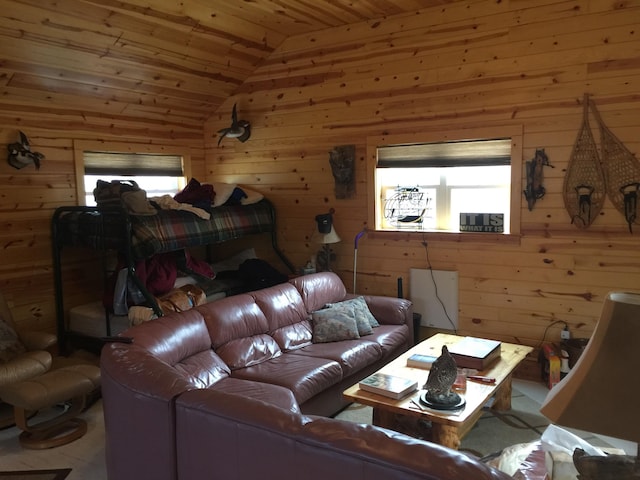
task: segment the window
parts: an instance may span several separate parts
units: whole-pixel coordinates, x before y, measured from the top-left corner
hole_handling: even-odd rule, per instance
[[[407,142],[405,138],[384,137],[382,145],[376,143],[380,140],[370,139],[369,146],[374,185],[373,222],[377,231],[431,232],[457,233],[462,232],[519,233],[519,223],[521,156],[518,151],[520,147],[521,128],[508,127],[500,136],[485,137],[469,136],[441,141]],[[486,130],[476,132],[485,134],[490,132]]]
[[[91,142],[76,142],[75,147],[76,168],[77,178],[85,180],[78,182],[78,194],[79,202],[87,206],[95,205],[93,191],[98,180],[110,181],[115,180],[135,180],[140,187],[146,191],[148,197],[160,196],[165,194],[174,195],[185,187],[187,179],[190,175],[190,165],[188,152],[182,152],[178,149],[163,146],[104,144],[91,144]],[[132,153],[133,148],[138,151]]]

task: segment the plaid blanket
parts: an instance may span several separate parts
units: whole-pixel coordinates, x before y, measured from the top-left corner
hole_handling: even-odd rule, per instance
[[[159,253],[178,250],[191,246],[198,246],[218,243],[257,233],[270,232],[274,229],[274,216],[271,204],[266,200],[243,206],[223,206],[212,209],[210,220],[205,220],[190,212],[174,210],[160,210],[157,215],[145,216],[130,215],[132,232],[132,251],[136,259],[148,258]],[[127,247],[122,218],[116,216],[112,213],[104,215],[87,206],[87,211],[75,211],[60,217],[60,230],[64,244],[70,245],[82,245],[94,248],[112,248],[121,251]]]
[[[157,215],[147,216],[132,216],[133,250],[135,258],[147,258],[157,253],[177,250],[192,246],[198,246],[219,243],[252,234],[270,232],[273,228],[273,218],[270,204],[264,200],[254,204],[243,206],[223,206],[212,209],[210,220],[204,220],[190,212],[173,210],[162,210]]]

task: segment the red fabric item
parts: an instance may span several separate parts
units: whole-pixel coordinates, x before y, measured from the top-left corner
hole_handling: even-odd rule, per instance
[[[177,193],[173,199],[180,203],[194,204],[213,203],[215,195],[212,184],[202,184],[193,177],[182,191]]]
[[[206,277],[210,279],[215,279],[215,273],[209,264],[202,260],[192,257],[189,252],[185,250],[186,265],[189,270]]]
[[[155,255],[148,259],[138,262],[136,266],[136,274],[140,279],[152,295],[161,295],[170,291],[174,286],[177,276],[177,267],[175,257],[173,252],[169,252]]]

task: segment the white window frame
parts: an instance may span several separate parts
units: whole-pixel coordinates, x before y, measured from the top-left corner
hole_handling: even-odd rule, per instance
[[[84,152],[110,152],[122,154],[175,155],[182,157],[183,180],[183,188],[191,175],[191,157],[189,147],[185,147],[173,145],[141,144],[135,143],[90,141],[82,140],[76,140],[74,143],[74,159],[75,165],[77,205],[86,205],[86,193],[84,179],[85,175]]]
[[[482,127],[454,130],[422,132],[410,134],[398,134],[367,137],[367,144],[368,211],[368,226],[372,234],[404,236],[416,235],[434,237],[445,240],[461,241],[461,239],[470,240],[495,240],[499,241],[510,238],[519,238],[521,230],[520,222],[521,214],[522,180],[522,147],[523,129],[522,125],[507,125],[503,126]],[[427,230],[409,230],[405,231],[376,229],[376,217],[383,207],[376,183],[377,151],[379,146],[427,143],[448,142],[475,139],[490,139],[493,138],[511,138],[511,176],[509,234],[504,234],[437,231]]]

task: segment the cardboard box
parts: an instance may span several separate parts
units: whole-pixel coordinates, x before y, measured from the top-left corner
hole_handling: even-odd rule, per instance
[[[561,365],[560,351],[552,344],[543,344],[541,348],[541,367],[542,378],[550,389],[554,387],[560,381],[561,377],[560,371]]]

